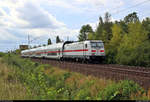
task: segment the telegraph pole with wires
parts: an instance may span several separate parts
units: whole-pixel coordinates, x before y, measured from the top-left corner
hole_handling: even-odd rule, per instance
[[[67,41],[69,41],[69,36],[67,36]]]
[[[28,33],[28,48],[30,48],[30,35]]]

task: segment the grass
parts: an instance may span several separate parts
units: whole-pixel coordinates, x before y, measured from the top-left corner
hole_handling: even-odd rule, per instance
[[[34,100],[87,100],[122,100],[126,99],[131,100],[149,100],[150,98],[150,90],[149,90],[147,95],[146,95],[144,90],[138,85],[134,82],[125,80],[126,81],[121,81],[117,83],[113,81],[109,80],[101,79],[91,76],[87,76],[74,72],[70,72],[67,70],[62,70],[62,69],[47,65],[43,65],[29,61],[31,60],[22,59],[14,55],[10,55],[8,56],[4,56],[2,62],[0,59],[0,88],[1,86],[0,93],[0,99],[3,100],[7,99],[8,100],[18,100],[16,99],[23,100],[29,100],[27,99]]]
[[[11,69],[13,68],[7,68],[9,67],[5,64],[1,62],[1,58],[0,61],[0,100],[19,100],[30,99],[30,95],[29,97],[25,87],[20,83],[14,75],[15,75],[15,71],[13,70]]]

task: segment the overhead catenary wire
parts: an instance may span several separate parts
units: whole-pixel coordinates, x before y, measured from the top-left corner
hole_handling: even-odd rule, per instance
[[[150,1],[150,0],[146,0],[141,2],[126,8],[119,11],[117,11],[113,13],[110,14],[113,16],[115,16],[117,14],[118,16],[118,14],[130,9],[134,8],[141,5],[146,3]],[[91,19],[96,17],[98,16],[95,16],[91,17],[84,21],[85,22],[87,22]],[[115,8],[111,8],[113,9],[117,9],[116,6]],[[84,24],[82,23],[81,23],[82,25]],[[104,11],[103,13],[105,13]],[[100,16],[100,15],[99,14],[99,16]]]
[[[146,3],[150,1],[150,0],[145,0],[145,1],[138,3],[127,8],[121,10],[114,13],[112,13],[112,15],[117,14],[123,12],[132,8],[134,8],[141,5]]]

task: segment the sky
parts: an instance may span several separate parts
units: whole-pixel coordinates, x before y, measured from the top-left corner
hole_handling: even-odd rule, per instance
[[[97,24],[98,26],[98,20],[100,16],[104,17],[105,12],[109,12],[111,15],[111,20],[113,21],[122,19],[130,13],[135,12],[137,12],[138,16],[141,20],[145,18],[146,17],[150,17],[150,0],[0,0],[0,51],[5,51],[14,50],[20,47],[19,46],[19,45],[24,44],[28,44],[28,34],[29,36],[30,42],[30,46],[47,44],[48,37],[49,38],[51,38],[53,44],[54,43],[57,35],[63,40],[66,41],[67,39],[75,41],[79,39],[78,38],[79,32],[81,27],[86,24],[90,24],[95,31]]]

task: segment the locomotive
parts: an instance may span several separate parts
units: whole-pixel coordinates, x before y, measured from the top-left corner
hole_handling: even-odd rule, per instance
[[[21,56],[23,57],[40,58],[56,59],[59,60],[65,60],[69,59],[69,60],[84,61],[102,61],[102,60],[105,56],[104,44],[103,43],[101,40],[88,40],[80,42],[67,41],[62,43],[58,43],[41,47],[30,49],[25,50],[21,51]]]

